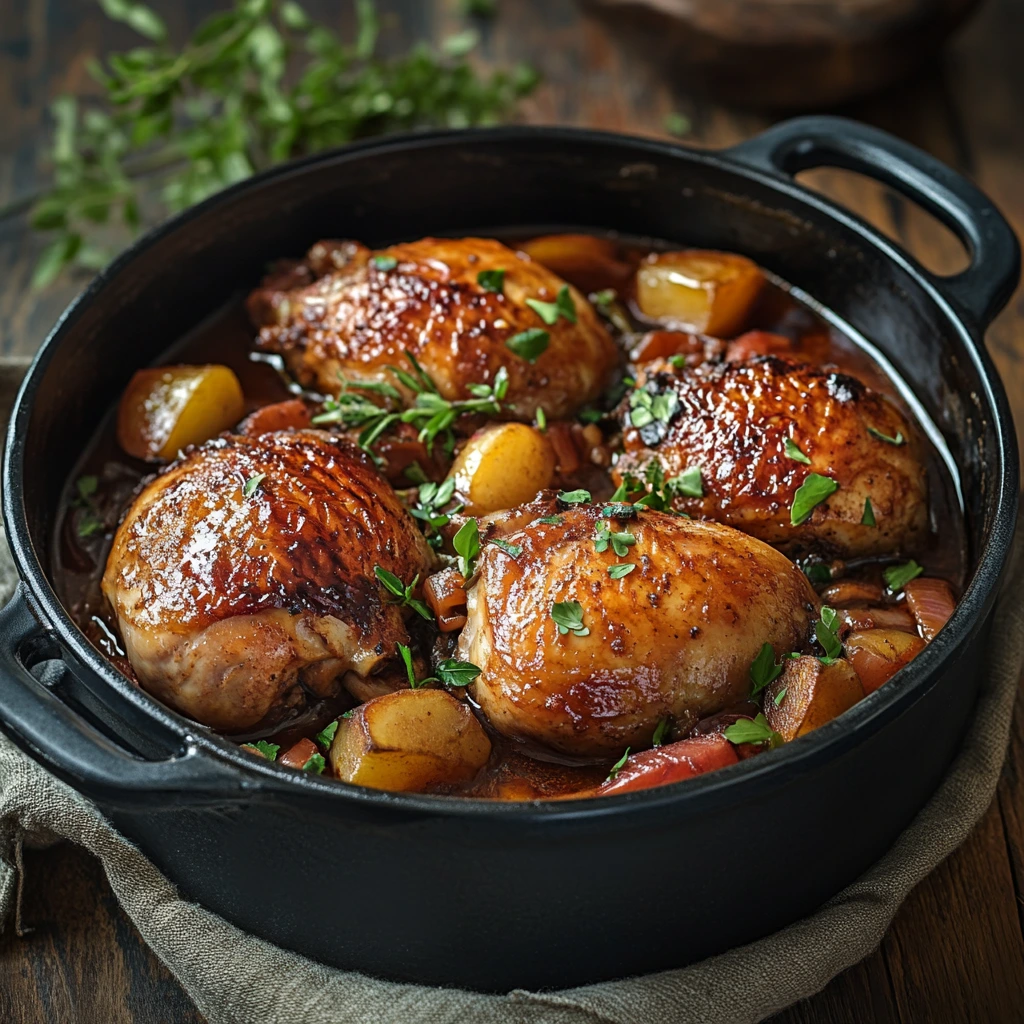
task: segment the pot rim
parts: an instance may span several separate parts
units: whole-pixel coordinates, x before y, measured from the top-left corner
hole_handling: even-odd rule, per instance
[[[1006,393],[983,343],[942,290],[941,283],[898,246],[853,213],[801,185],[787,175],[772,173],[722,151],[701,150],[672,142],[590,129],[556,126],[507,126],[411,133],[363,141],[270,168],[209,197],[148,232],[117,257],[65,309],[30,364],[13,406],[5,444],[2,482],[4,523],[19,576],[26,583],[36,614],[66,652],[116,693],[179,739],[184,749],[195,748],[242,771],[239,798],[250,801],[264,788],[278,795],[332,800],[421,815],[522,821],[595,820],[686,803],[692,810],[746,801],[854,748],[905,711],[931,690],[944,666],[982,626],[994,602],[1013,538],[1018,504],[1016,438]],[[371,154],[413,151],[426,147],[472,147],[478,143],[505,143],[528,140],[560,145],[618,147],[625,159],[648,155],[681,160],[751,180],[854,233],[865,246],[909,275],[939,310],[963,344],[982,383],[982,415],[992,416],[998,483],[988,500],[992,526],[980,546],[974,570],[950,621],[930,644],[887,684],[832,721],[804,737],[736,765],[676,783],[615,796],[521,802],[381,791],[285,769],[241,751],[238,745],[166,707],[127,679],[94,647],[63,606],[47,578],[33,544],[23,498],[25,442],[34,400],[45,372],[68,333],[106,287],[132,265],[136,258],[211,210],[270,183],[305,174],[310,168],[362,159]]]

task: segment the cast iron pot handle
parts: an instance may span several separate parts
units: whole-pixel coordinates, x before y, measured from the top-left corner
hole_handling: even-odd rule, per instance
[[[982,332],[1007,302],[1017,284],[1020,271],[1020,249],[1014,232],[994,204],[964,177],[921,150],[883,131],[844,118],[825,116],[812,116],[785,121],[726,151],[726,155],[742,163],[778,176],[791,177],[800,171],[827,165],[859,172],[889,186],[931,213],[951,230],[967,248],[971,262],[964,271],[946,278],[924,271],[931,281],[955,306],[971,326]]]
[[[0,614],[0,729],[22,749],[81,792],[107,806],[133,807],[143,803],[154,809],[170,805],[198,805],[231,802],[260,787],[259,782],[246,778],[237,768],[187,744],[178,755],[162,761],[148,761],[134,756],[109,740],[33,676],[22,660],[23,651],[58,647],[30,609],[22,584]]]

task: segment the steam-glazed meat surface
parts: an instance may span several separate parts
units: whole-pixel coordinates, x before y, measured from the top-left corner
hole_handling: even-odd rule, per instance
[[[263,350],[282,354],[292,373],[304,384],[333,395],[341,388],[340,374],[350,381],[395,380],[385,372],[388,365],[408,369],[405,352],[419,360],[446,400],[468,399],[470,385],[487,384],[503,366],[509,374],[507,416],[529,421],[540,406],[549,417],[564,417],[597,398],[608,384],[619,357],[616,346],[584,296],[570,286],[568,312],[549,324],[526,300],[555,303],[565,282],[540,264],[493,239],[427,239],[390,246],[375,253],[356,243],[318,243],[300,268],[267,280],[248,300],[249,313],[260,328],[258,344]],[[532,362],[508,348],[508,341],[529,331],[547,333],[547,348]]]
[[[626,473],[640,475],[656,459],[670,479],[699,466],[703,497],[676,496],[673,506],[689,514],[726,523],[794,554],[815,550],[847,557],[906,552],[921,537],[927,524],[927,479],[916,430],[891,402],[853,377],[770,355],[739,364],[706,365],[673,373],[657,371],[641,384],[647,395],[663,396],[656,416],[640,427],[631,425],[641,404],[631,397],[620,406],[625,452],[614,470],[618,483]],[[805,521],[794,526],[796,494],[812,473],[839,486],[811,509]]]
[[[671,514],[622,506],[627,518],[609,519],[600,504],[574,506],[558,514],[558,522],[544,522],[541,505],[527,506],[536,517],[501,537],[506,546],[484,544],[476,578],[468,590],[468,618],[459,642],[459,656],[482,669],[470,691],[493,726],[506,735],[527,737],[572,754],[606,754],[649,745],[660,717],[671,716],[685,726],[749,696],[751,662],[766,642],[780,653],[806,641],[817,598],[804,575],[784,556],[762,543],[719,524],[694,522]],[[554,604],[578,601],[586,635],[561,634],[552,613]],[[628,553],[620,559],[610,547],[600,552],[594,540],[601,525],[610,523],[615,532],[632,534]],[[607,570],[620,562],[636,566],[619,580]],[[507,545],[522,552],[511,557]]]
[[[229,434],[192,450],[145,486],[118,529],[103,580],[103,591],[114,610],[131,664],[143,686],[181,711],[217,729],[242,732],[304,703],[308,694],[323,697],[337,693],[343,681],[362,699],[392,687],[386,677],[368,678],[395,657],[396,643],[409,640],[401,609],[383,592],[374,572],[377,564],[408,582],[431,567],[433,556],[409,515],[363,453],[345,441],[319,430],[262,434],[256,438]]]

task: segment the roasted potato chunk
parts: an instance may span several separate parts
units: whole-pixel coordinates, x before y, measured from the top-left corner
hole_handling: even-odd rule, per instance
[[[181,450],[208,440],[234,425],[244,413],[244,399],[240,382],[232,370],[223,365],[178,365],[143,369],[134,375],[122,397],[118,411],[117,434],[119,444],[128,454],[147,461],[170,461]]]
[[[847,657],[860,678],[866,693],[872,693],[877,689],[925,647],[925,641],[910,633],[892,629],[869,629],[850,633],[844,644]]]
[[[636,293],[638,306],[645,316],[670,322],[681,329],[722,337],[730,337],[740,330],[764,283],[762,272],[751,260],[736,254],[698,250],[685,250],[650,254],[637,270]]]
[[[450,473],[455,478],[455,489],[468,514],[481,515],[523,504],[535,498],[538,492],[550,486],[555,469],[555,452],[549,439],[538,430],[521,423],[494,424],[476,433],[458,455]]]
[[[567,233],[537,237],[526,242],[519,248],[533,259],[584,292],[591,292],[610,287],[615,288],[624,284],[632,273],[632,266],[619,258],[617,245],[611,240],[588,235]]]
[[[375,698],[355,709],[350,718],[342,718],[330,749],[330,760],[335,776],[343,781],[387,791],[421,792],[433,787],[456,784],[471,779],[487,761],[491,750],[489,739],[468,705],[461,703],[445,691],[432,689],[400,690]]]
[[[764,702],[764,714],[770,726],[788,742],[817,728],[846,711],[864,697],[864,689],[857,674],[849,662],[840,660],[826,666],[817,657],[803,656],[786,662],[782,675],[771,684]]]

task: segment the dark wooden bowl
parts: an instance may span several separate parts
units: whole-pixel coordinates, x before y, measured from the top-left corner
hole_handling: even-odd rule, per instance
[[[631,20],[634,26],[671,39],[672,61],[682,77],[703,87],[725,102],[756,108],[800,110],[820,109],[878,90],[914,73],[980,4],[980,0],[591,0],[593,6]]]

